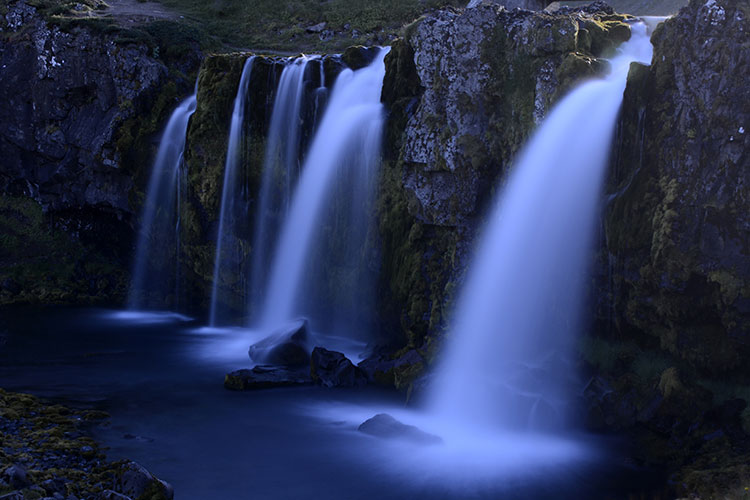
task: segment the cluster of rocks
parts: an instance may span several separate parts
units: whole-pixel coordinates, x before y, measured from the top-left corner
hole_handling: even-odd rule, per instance
[[[314,346],[314,338],[309,329],[308,320],[300,319],[280,328],[264,339],[249,347],[249,356],[257,365],[252,368],[236,370],[226,375],[224,385],[229,390],[251,390],[278,387],[309,385],[317,385],[330,388],[335,387],[359,387],[371,383],[384,386],[398,386],[397,381],[402,379],[405,372],[420,371],[424,368],[424,360],[414,349],[400,356],[393,357],[380,353],[372,355],[356,365],[342,353],[329,350],[319,346]]]
[[[107,413],[92,411],[75,411],[63,406],[46,404],[33,396],[0,390],[0,500],[76,500],[80,499],[111,500],[124,500],[146,498],[153,500],[171,500],[174,495],[172,487],[167,483],[155,477],[141,465],[131,461],[107,462],[99,445],[85,432],[85,427],[107,418]]]

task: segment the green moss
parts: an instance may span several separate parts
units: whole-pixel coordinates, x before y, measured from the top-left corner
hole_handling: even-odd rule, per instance
[[[16,284],[17,292],[8,289],[0,290],[0,303],[96,303],[117,301],[124,293],[126,275],[117,265],[107,260],[94,249],[73,238],[57,227],[53,218],[46,216],[39,205],[32,199],[21,197],[0,196],[0,283],[8,281]],[[105,279],[103,288],[91,290],[90,279]],[[89,270],[95,270],[97,274],[90,274],[86,268],[87,264]]]

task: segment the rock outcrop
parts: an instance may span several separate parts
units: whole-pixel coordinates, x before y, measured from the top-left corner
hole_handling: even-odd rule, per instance
[[[688,493],[711,497],[738,485],[750,455],[750,410],[746,409],[750,396],[750,277],[750,141],[746,130],[750,119],[750,89],[745,82],[750,69],[750,8],[745,4],[724,0],[692,1],[675,17],[658,26],[652,38],[654,57],[650,68],[635,64],[631,69],[609,182],[596,293],[597,321],[593,336],[584,343],[583,356],[609,389],[594,391],[593,419],[611,428],[639,429],[637,438],[650,444],[643,447],[644,460],[659,460],[679,469],[674,479]]]
[[[303,318],[292,322],[279,328],[264,339],[250,346],[248,352],[249,356],[255,363],[285,366],[298,366],[310,364],[311,340],[312,342],[308,321]]]
[[[326,387],[355,387],[362,386],[367,384],[367,377],[360,367],[356,366],[340,352],[330,351],[321,347],[316,347],[313,351],[311,357],[311,366],[310,373],[313,380],[316,384]]]
[[[387,72],[382,96],[389,112],[384,171],[379,201],[379,221],[383,255],[380,293],[380,316],[385,321],[384,330],[390,330],[410,347],[420,348],[429,359],[437,346],[431,341],[440,333],[460,281],[482,215],[518,151],[551,104],[581,79],[599,74],[608,64],[598,57],[631,36],[626,17],[613,14],[609,8],[597,12],[573,11],[560,15],[519,10],[508,11],[495,5],[483,4],[461,12],[444,9],[408,27],[405,38],[396,42],[386,60]]]
[[[61,301],[87,302],[120,299],[125,292],[132,245],[133,229],[148,171],[153,140],[181,92],[190,86],[184,76],[176,78],[146,41],[127,37],[129,33],[103,20],[52,18],[41,11],[48,4],[15,0],[3,5],[0,21],[0,64],[3,77],[0,89],[0,155],[3,159],[0,169],[0,226],[9,239],[0,256],[0,282],[10,279],[17,285],[0,287],[0,302]],[[182,65],[196,67],[197,52]]]

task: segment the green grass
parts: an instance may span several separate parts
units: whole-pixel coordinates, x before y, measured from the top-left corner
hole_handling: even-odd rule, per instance
[[[354,45],[386,42],[388,34],[397,34],[401,28],[431,9],[449,6],[464,6],[466,0],[257,0],[253,1],[239,0],[158,0],[164,5],[185,16],[186,21],[194,24],[215,36],[230,47],[282,51],[338,51],[348,46]],[[319,34],[306,32],[306,28],[322,22],[328,23],[325,29],[340,33],[329,40],[321,41]],[[351,37],[355,29],[361,34],[358,38]]]

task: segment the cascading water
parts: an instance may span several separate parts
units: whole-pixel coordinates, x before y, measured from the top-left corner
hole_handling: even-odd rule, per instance
[[[316,231],[322,225],[321,214],[331,192],[337,173],[351,169],[374,170],[380,151],[383,114],[380,98],[385,71],[384,59],[388,49],[383,49],[369,66],[358,71],[344,70],[338,77],[333,89],[322,120],[315,135],[295,190],[293,199],[277,245],[263,311],[262,326],[271,328],[290,319],[298,312],[297,307],[298,296],[303,286],[305,265],[310,256]]]
[[[302,56],[293,60],[283,70],[275,99],[267,141],[263,170],[263,176],[257,212],[253,242],[253,260],[248,309],[253,312],[259,297],[263,292],[268,276],[267,270],[270,265],[272,246],[276,239],[281,221],[286,213],[288,208],[292,186],[299,174],[300,155],[303,123],[302,110],[305,96],[306,76],[310,61],[317,57]]]
[[[631,62],[651,63],[651,47],[644,24],[632,25],[632,37],[611,62],[611,73],[606,79],[584,82],[557,105],[522,151],[486,227],[460,296],[444,354],[438,365],[428,401],[431,414],[448,434],[459,428],[479,435],[489,429],[504,431],[548,431],[565,423],[570,393],[566,381],[573,370],[566,362],[578,329],[598,205],[611,142]]]
[[[182,102],[171,115],[161,140],[147,189],[145,202],[142,209],[141,226],[137,244],[128,306],[132,310],[141,309],[149,305],[144,296],[148,290],[159,289],[165,296],[169,291],[162,288],[164,283],[174,282],[175,304],[179,299],[179,272],[173,277],[166,276],[164,270],[173,268],[167,263],[174,262],[179,263],[179,205],[183,174],[183,156],[189,119],[196,110],[197,102],[197,92]],[[151,264],[151,260],[158,261],[158,264]]]
[[[237,218],[236,211],[238,199],[236,195],[241,153],[242,132],[247,101],[247,93],[255,56],[251,56],[245,61],[233,108],[225,165],[215,258],[210,313],[210,326],[216,326],[219,314],[219,306],[221,289],[220,284],[231,280],[223,278],[226,274],[235,278],[242,275],[239,266],[242,256],[237,254],[239,246],[229,241],[234,236],[233,228]]]

